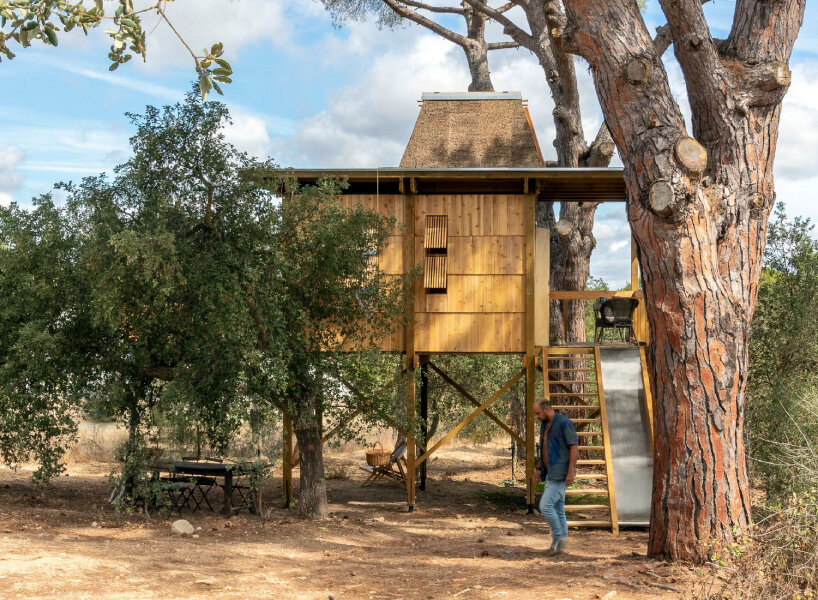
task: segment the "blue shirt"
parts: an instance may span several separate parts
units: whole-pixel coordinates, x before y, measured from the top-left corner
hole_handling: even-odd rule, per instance
[[[541,450],[547,461],[545,465],[541,465],[541,470],[547,470],[546,479],[553,481],[565,481],[568,472],[569,460],[569,446],[578,444],[578,437],[573,423],[566,417],[557,411],[552,420],[550,429],[548,431],[547,439]],[[543,421],[541,424],[540,439],[543,439],[548,423]]]

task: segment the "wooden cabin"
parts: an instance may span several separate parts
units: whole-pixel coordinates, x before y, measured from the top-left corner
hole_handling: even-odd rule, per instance
[[[616,459],[607,440],[617,437],[608,431],[602,382],[603,366],[599,349],[589,345],[579,348],[554,348],[549,337],[549,307],[551,300],[594,300],[600,292],[549,290],[550,230],[536,226],[536,206],[542,202],[619,202],[624,204],[626,196],[622,169],[546,168],[526,104],[519,93],[423,94],[420,113],[399,167],[360,169],[297,169],[286,172],[308,186],[327,174],[350,182],[340,201],[351,207],[362,205],[396,220],[395,229],[377,259],[381,270],[399,276],[421,266],[407,326],[380,342],[380,350],[405,354],[407,413],[410,422],[416,417],[415,369],[420,366],[422,381],[429,365],[478,408],[429,449],[421,440],[421,453],[416,452],[414,435],[408,434],[407,501],[411,512],[415,502],[415,469],[472,419],[484,413],[535,456],[533,402],[538,394],[553,399],[574,395],[585,402],[577,410],[595,409],[601,432],[584,435],[605,437],[603,446],[584,441],[581,451],[590,453],[587,464],[605,466],[610,502],[598,506],[609,511],[608,521],[588,519],[587,523],[618,528],[613,466]],[[484,402],[477,401],[430,362],[434,355],[450,353],[520,354],[523,359],[520,372]],[[526,435],[524,440],[488,410],[509,386],[524,378],[526,387]],[[629,362],[640,374],[638,386],[626,391],[625,403],[636,412],[627,419],[638,419],[645,438],[651,423],[643,347]],[[588,364],[595,364],[596,377],[567,384],[551,376],[552,371],[589,371]],[[528,461],[526,470],[527,506],[534,510],[534,462]],[[614,295],[640,297],[636,254],[632,247],[632,290]],[[647,341],[647,326],[641,306],[636,327],[639,340]],[[545,376],[541,394],[535,388],[538,368]],[[427,422],[424,398],[420,398],[421,423]],[[581,361],[583,369],[563,367],[570,360]],[[579,421],[591,422],[590,414],[576,413]],[[291,477],[285,457],[285,491]],[[590,383],[594,392],[576,390]],[[638,477],[645,482],[644,468]]]

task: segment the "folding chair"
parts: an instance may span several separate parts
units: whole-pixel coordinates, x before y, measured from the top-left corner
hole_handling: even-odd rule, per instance
[[[181,512],[183,508],[191,508],[191,501],[193,490],[193,483],[183,478],[172,477],[159,477],[161,489],[163,494],[169,501],[172,508],[171,510],[175,510],[181,518]]]
[[[374,484],[380,480],[385,478],[399,484],[406,484],[406,471],[407,463],[405,457],[407,446],[405,439],[396,447],[390,456],[389,462],[382,466],[373,466],[367,465],[359,467],[363,470],[369,473],[369,475],[362,485],[362,487]]]
[[[211,512],[216,512],[209,501],[208,496],[209,492],[218,485],[216,479],[212,477],[200,476],[197,475],[184,477],[193,485],[190,495],[189,502],[193,504],[192,508],[194,511],[202,508],[202,504],[206,505]],[[182,457],[182,461],[201,462],[198,457]],[[221,463],[222,459],[205,458],[202,462],[217,462]]]

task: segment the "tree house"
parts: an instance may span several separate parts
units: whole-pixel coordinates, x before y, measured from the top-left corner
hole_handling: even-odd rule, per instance
[[[622,169],[566,169],[545,167],[528,111],[519,93],[472,93],[464,94],[424,94],[422,108],[400,167],[369,169],[298,169],[285,172],[307,185],[327,175],[346,179],[349,183],[340,200],[350,207],[361,205],[395,219],[395,228],[376,261],[385,273],[401,275],[421,266],[407,325],[379,343],[381,350],[405,355],[407,412],[411,424],[416,417],[415,368],[421,368],[421,396],[424,395],[429,367],[476,406],[473,413],[429,448],[422,438],[417,453],[415,435],[409,435],[407,501],[411,511],[415,503],[416,466],[425,480],[425,460],[473,419],[484,413],[526,448],[529,458],[535,455],[535,424],[533,410],[534,397],[544,395],[556,404],[561,397],[579,399],[595,396],[603,416],[574,412],[568,417],[589,423],[600,417],[602,443],[592,444],[593,434],[583,434],[583,447],[600,449],[605,455],[584,459],[589,466],[605,464],[610,494],[609,520],[592,520],[617,528],[614,487],[602,386],[592,387],[592,393],[581,389],[587,378],[572,376],[570,385],[552,381],[559,372],[576,373],[568,364],[576,352],[588,352],[588,348],[554,349],[549,338],[549,305],[552,300],[595,299],[601,292],[549,290],[550,230],[536,226],[536,205],[541,202],[626,202]],[[494,394],[481,403],[432,363],[432,356],[450,353],[519,354],[523,359],[520,371]],[[522,438],[488,409],[506,390],[524,377],[526,389],[526,438]],[[534,460],[526,461],[527,503],[530,512],[534,505]],[[632,291],[615,294],[639,297],[636,254],[632,249]],[[642,310],[635,321],[638,339],[647,340],[647,327]],[[536,369],[543,371],[545,386],[540,394],[536,388]],[[596,378],[601,380],[599,352],[590,346],[595,362]],[[421,423],[426,423],[425,398],[421,397]],[[285,489],[290,476],[285,463]]]

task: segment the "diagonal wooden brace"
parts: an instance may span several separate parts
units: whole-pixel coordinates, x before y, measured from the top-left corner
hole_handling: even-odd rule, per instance
[[[488,399],[477,407],[473,412],[457,425],[433,446],[416,459],[416,465],[421,464],[433,453],[452,438],[475,418],[484,411],[527,373],[524,368],[512,378]]]
[[[479,407],[480,403],[470,394],[443,371],[430,361],[429,366],[447,383],[473,404]],[[525,445],[525,441],[520,435],[515,432],[505,423],[487,409],[484,409],[485,414],[504,430],[515,440],[521,445]]]

